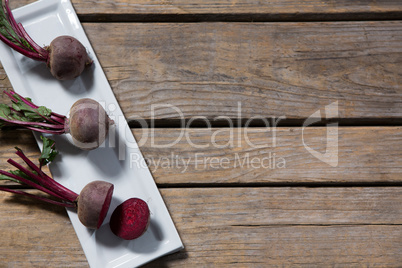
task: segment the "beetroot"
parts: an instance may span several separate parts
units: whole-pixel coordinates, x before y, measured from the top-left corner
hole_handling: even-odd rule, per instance
[[[54,77],[60,80],[68,80],[73,79],[77,77],[84,71],[85,67],[91,65],[92,61],[89,57],[84,46],[76,39],[70,36],[59,36],[52,41],[47,49],[49,53],[47,61],[47,66],[49,67],[50,71]]]
[[[109,125],[114,123],[110,120],[102,106],[94,100],[87,98],[83,98],[74,103],[70,110],[70,117],[65,128],[71,135],[75,144],[79,147],[85,149],[94,149],[104,142],[108,134]]]
[[[79,219],[86,227],[94,229],[98,229],[101,225],[108,211],[114,189],[113,185],[107,182],[103,181],[93,181],[88,184],[81,190],[80,194],[76,200],[77,204],[78,214]]]
[[[21,190],[5,186],[0,187],[0,190],[22,195],[41,200],[53,204],[66,207],[76,208],[79,219],[84,226],[91,229],[97,229],[102,225],[110,205],[114,188],[113,184],[103,181],[93,181],[84,187],[79,195],[60,184],[44,173],[41,169],[43,162],[41,160],[39,166],[35,165],[21,150],[17,148],[16,154],[27,164],[28,169],[10,158],[7,162],[17,168],[17,170],[8,172],[0,170],[0,180],[9,180],[33,187],[51,196],[51,198],[31,194]],[[49,148],[44,148],[48,143],[50,147],[54,147],[54,142],[49,143],[49,139],[43,138],[44,142],[44,147],[43,152],[54,157],[53,151],[49,153]]]
[[[117,236],[123,239],[128,240],[136,239],[145,233],[150,223],[150,211],[148,206],[146,202],[141,199],[137,198],[130,198],[115,208],[111,216],[110,223],[110,227],[113,233]]]
[[[88,98],[80,99],[71,106],[69,118],[58,114],[43,106],[38,106],[33,103],[28,98],[24,98],[18,94],[12,91],[3,91],[10,98],[13,103],[11,107],[4,104],[0,104],[0,128],[6,126],[16,126],[25,128],[39,132],[53,134],[61,134],[70,133],[73,141],[74,145],[84,150],[91,150],[99,147],[105,140],[108,134],[110,125],[115,123],[110,119],[101,105],[96,101]]]
[[[78,40],[71,36],[59,36],[52,41],[49,46],[42,47],[35,43],[25,30],[21,23],[16,22],[9,7],[9,1],[5,0],[5,1],[0,10],[0,40],[1,40],[10,47],[23,55],[32,59],[45,62],[50,70],[51,74],[56,78],[60,80],[69,80],[78,77],[84,70],[86,66],[90,66],[93,62],[88,55],[86,49]]]

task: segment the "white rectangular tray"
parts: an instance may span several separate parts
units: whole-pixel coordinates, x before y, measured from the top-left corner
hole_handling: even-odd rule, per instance
[[[60,35],[70,35],[80,40],[87,49],[94,62],[93,66],[74,81],[59,81],[52,77],[45,64],[24,57],[0,42],[0,59],[15,91],[23,96],[29,97],[38,105],[43,105],[58,113],[67,115],[71,106],[76,100],[86,97],[99,101],[116,124],[111,130],[109,137],[101,147],[92,151],[82,151],[71,145],[69,135],[52,136],[60,153],[59,159],[49,166],[54,178],[77,193],[91,180],[104,180],[115,184],[114,197],[108,214],[102,227],[96,231],[90,231],[81,224],[75,211],[67,210],[69,216],[91,267],[136,267],[162,256],[182,249],[183,245],[163,200],[148,168],[141,164],[145,162],[131,131],[85,33],[69,0],[42,0],[17,9],[13,13],[17,21],[21,22],[34,41],[41,45],[49,45],[54,38]],[[130,197],[140,197],[148,203],[151,213],[151,223],[146,233],[137,240],[126,241],[116,237],[111,232],[108,224],[110,216],[116,206]],[[39,135],[35,134],[39,146],[41,146]]]

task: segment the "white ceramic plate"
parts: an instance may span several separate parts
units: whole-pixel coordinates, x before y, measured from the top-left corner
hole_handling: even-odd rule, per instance
[[[60,156],[50,167],[53,177],[67,187],[79,193],[82,188],[89,182],[93,180],[103,180],[111,182],[115,185],[114,197],[108,214],[102,227],[96,231],[92,231],[84,227],[79,221],[76,212],[68,210],[68,214],[79,239],[88,261],[91,267],[137,267],[159,257],[182,249],[183,245],[169,213],[126,121],[100,65],[69,0],[42,0],[12,11],[16,20],[22,23],[35,42],[41,45],[48,45],[55,37],[65,34],[73,36],[82,42],[87,49],[94,63],[91,69],[87,70],[78,78],[73,81],[62,82],[53,78],[44,63],[33,61],[15,52],[0,42],[0,59],[15,91],[24,96],[32,98],[34,103],[46,106],[58,113],[67,115],[72,104],[77,100],[84,97],[93,98],[101,103],[112,119],[116,122],[116,126],[110,131],[109,137],[101,147],[92,151],[82,151],[74,147],[70,142],[69,135],[54,136]],[[113,235],[108,226],[110,216],[116,206],[125,200],[132,197],[138,197],[144,199],[149,205],[151,212],[151,223],[146,233],[138,239],[130,241],[120,239]],[[40,147],[39,135],[35,134]]]

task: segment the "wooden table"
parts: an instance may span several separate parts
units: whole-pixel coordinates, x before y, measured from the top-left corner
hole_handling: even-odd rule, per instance
[[[185,249],[150,263],[147,267],[204,267],[335,266],[348,267],[359,266],[400,267],[402,260],[402,6],[399,0],[377,1],[362,0],[302,1],[281,0],[265,1],[238,0],[224,1],[115,0],[105,1],[72,0],[75,9],[145,157],[185,245]],[[64,209],[26,200],[0,192],[0,267],[87,267],[86,258]],[[7,169],[6,160],[13,155],[13,146],[22,147],[31,157],[37,157],[39,151],[30,131],[0,131],[0,169]],[[0,66],[0,90],[10,89],[11,85],[4,71]],[[32,0],[11,0],[12,8],[27,4]]]

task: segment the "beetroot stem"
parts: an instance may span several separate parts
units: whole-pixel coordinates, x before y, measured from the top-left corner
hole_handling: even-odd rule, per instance
[[[30,110],[42,118],[49,123],[41,122],[27,122],[35,125],[39,125],[43,127],[53,128],[60,129],[64,128],[64,122],[60,122],[60,120],[55,120],[50,116],[45,116],[38,112],[38,109],[32,109],[34,110]],[[19,112],[11,107],[9,108],[15,112]],[[19,122],[21,121],[15,120],[18,121],[18,124],[22,124]],[[21,122],[25,122],[27,121],[23,121]],[[39,124],[34,124],[37,123]],[[49,125],[46,125],[47,124]]]
[[[22,97],[22,96],[15,92],[10,90],[11,91],[4,90],[3,93],[7,95],[13,102],[17,103],[19,101],[13,96],[15,95],[19,96],[22,101],[26,104],[32,108],[36,109],[40,107],[36,105],[29,101],[25,98]]]
[[[39,128],[27,126],[23,126],[27,129],[37,132],[49,134],[53,134],[58,135],[66,133],[66,131],[64,130],[51,130]]]
[[[45,122],[39,122],[23,121],[19,120],[2,118],[2,120],[10,125],[18,125],[26,128],[32,130],[37,131],[42,133],[55,134],[62,134],[66,133],[65,129],[65,125],[68,117],[55,113],[52,111],[49,116],[42,115],[38,110],[40,107],[36,105],[27,99],[18,94],[13,91],[3,91],[11,100],[13,103],[17,103],[21,101],[32,109],[32,112],[36,113],[39,116],[43,118]],[[15,112],[17,112],[11,107],[9,108]],[[15,95],[19,97],[17,99]]]
[[[14,102],[18,102],[18,99],[17,99],[13,96],[16,95],[26,104],[32,108],[34,108],[36,109],[40,107],[36,105],[30,101],[23,97],[19,94],[13,91],[4,91],[5,94],[9,96],[10,99]],[[63,124],[66,119],[66,116],[58,114],[59,113],[52,112],[52,115],[56,117],[58,117],[63,120]]]
[[[42,57],[37,53],[25,50],[12,42],[6,38],[4,36],[0,35],[0,40],[13,49],[25,56],[34,60],[36,60],[46,62],[47,60]]]
[[[16,147],[17,151],[15,153],[28,165],[31,169],[39,174],[39,176],[43,177],[45,174],[41,169],[41,168],[36,165],[25,155],[21,149],[17,148]]]
[[[54,116],[53,114],[51,115],[50,116],[50,117],[52,120],[64,125],[66,120],[67,119],[63,119],[57,116]]]
[[[6,11],[7,20],[10,24],[12,28],[15,32],[17,36],[25,40],[35,51],[34,53],[31,48],[28,48],[24,45],[18,40],[17,41],[26,49],[20,48],[22,49],[17,49],[18,46],[9,46],[12,48],[16,50],[22,54],[30,58],[41,61],[47,62],[48,54],[48,52],[44,49],[35,43],[29,35],[28,35],[23,27],[20,23],[17,23],[13,15],[9,6],[9,0],[5,0],[5,4],[4,4]],[[9,45],[11,44],[7,42],[5,42]]]
[[[0,187],[0,191],[4,191],[9,192],[14,194],[18,194],[26,196],[32,198],[36,199],[52,204],[65,207],[70,207],[72,208],[77,206],[73,203],[67,202],[61,202],[43,197],[31,194],[24,191],[21,191],[7,188],[3,187]]]
[[[35,42],[34,41],[28,34],[25,30],[21,23],[18,23],[18,28],[19,28],[23,38],[25,38],[28,43],[38,52],[39,52],[40,55],[47,60],[49,53],[48,51],[40,46]]]
[[[22,41],[21,40],[17,38],[14,38],[12,39],[22,47],[25,49],[28,49],[30,51],[28,47],[24,45]],[[13,34],[9,32],[11,31],[5,30],[11,37],[12,35]]]
[[[42,171],[41,168],[36,165],[24,154],[22,150],[18,149],[17,148],[16,155],[17,155],[32,169],[39,174],[39,176],[44,179],[42,180],[47,184],[48,184],[52,186],[56,186],[58,190],[59,191],[56,192],[61,193],[62,191],[69,201],[74,202],[78,196],[76,193],[65,187],[57,182]],[[42,184],[46,187],[47,186],[42,183],[40,184]]]
[[[41,176],[33,173],[22,166],[10,158],[7,162],[17,168],[31,178],[35,180],[36,184],[42,187],[42,186],[48,191],[47,193],[54,196],[58,197],[64,200],[69,200],[67,201],[73,202],[77,199],[78,195],[65,187],[58,183],[54,180],[47,176]],[[26,158],[29,161],[24,155],[25,159],[23,158],[24,162]],[[35,187],[35,186],[30,185],[30,186]],[[40,173],[44,174],[43,172]]]
[[[4,121],[10,123],[8,124],[13,124],[25,126],[34,126],[43,127],[51,129],[64,129],[64,125],[57,125],[41,122],[30,122],[17,120],[1,119]]]
[[[42,181],[51,186],[55,186],[55,189],[58,194],[63,193],[64,197],[65,195],[69,201],[73,202],[77,199],[78,195],[69,189],[65,187],[47,175],[24,154],[24,152],[18,149],[15,153],[17,155],[34,171],[39,174],[39,175],[42,179]],[[41,183],[44,186],[48,188],[45,184]]]
[[[16,20],[15,19],[13,15],[9,6],[9,0],[5,0],[5,2],[4,6],[6,10],[7,21],[8,21],[13,29],[17,34],[17,35],[21,36],[22,34],[17,26]]]
[[[1,174],[19,181],[25,184],[43,192],[58,198],[62,199],[64,198],[51,191],[33,181],[24,178],[13,174],[2,170],[0,170],[0,174]],[[34,175],[33,172],[32,174]],[[35,175],[34,177],[36,177]]]

